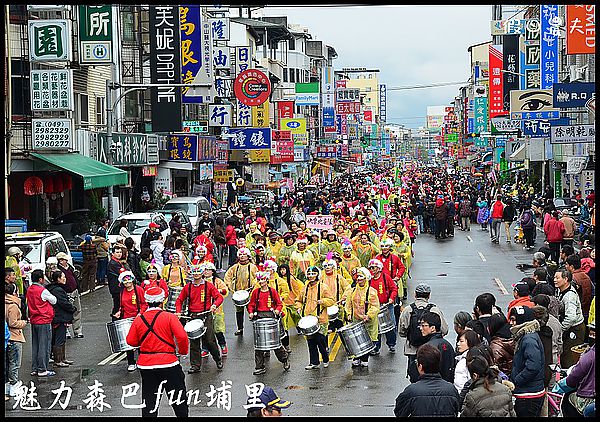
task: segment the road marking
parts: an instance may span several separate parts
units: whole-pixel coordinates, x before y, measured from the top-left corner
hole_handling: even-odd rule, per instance
[[[112,365],[114,365],[118,363],[123,360],[126,356],[126,352],[121,352],[121,353],[115,360],[110,363]]]
[[[481,258],[483,262],[486,262],[487,261],[483,254],[482,253],[478,251],[478,254],[480,258]]]
[[[494,280],[500,289],[502,293],[502,294],[506,295],[510,294],[508,292],[499,278],[494,278]]]
[[[468,235],[467,234],[467,239],[471,242],[473,242],[472,238]]]
[[[102,361],[98,363],[99,366],[104,365],[108,362],[115,358],[116,357],[121,353],[124,353],[122,352],[117,352],[112,354]]]
[[[336,356],[339,349],[341,345],[341,340],[338,333],[336,331],[335,336],[333,342],[334,342],[333,347],[329,350],[331,350],[330,357],[330,361],[335,361]]]

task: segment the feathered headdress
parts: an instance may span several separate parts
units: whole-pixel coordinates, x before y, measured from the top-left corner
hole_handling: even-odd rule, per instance
[[[299,243],[301,242],[308,243],[308,240],[305,234],[304,233],[300,233],[297,237],[296,242]]]

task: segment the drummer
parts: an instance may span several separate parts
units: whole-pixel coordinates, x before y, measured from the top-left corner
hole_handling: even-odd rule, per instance
[[[378,315],[380,307],[377,291],[369,285],[371,274],[367,268],[361,267],[357,269],[357,285],[353,288],[349,288],[345,294],[346,299],[345,308],[349,323],[364,322],[370,338],[375,342],[378,337]],[[368,367],[369,352],[362,356],[353,358],[352,366],[355,367],[361,366]]]
[[[307,248],[308,240],[304,234],[299,234],[296,240],[297,249],[291,253],[289,262],[290,270],[294,276],[303,282],[306,280],[305,275],[308,268],[315,265],[316,259],[313,253]]]
[[[337,268],[337,263],[333,258],[333,253],[329,252],[323,262],[324,275],[323,276],[323,283],[327,286],[335,301],[334,305],[340,304],[343,298],[344,293],[350,284],[347,280],[338,273]],[[344,315],[342,309],[338,314],[338,319],[331,321],[329,321],[328,332],[333,332],[342,327],[343,325],[343,319]]]
[[[162,278],[159,277],[162,267],[158,264],[153,259],[147,268],[147,274],[148,278],[142,282],[141,286],[145,291],[152,287],[159,287],[163,289],[163,291],[168,292],[168,287],[166,281]]]
[[[144,297],[148,306],[147,310],[135,318],[127,335],[126,340],[127,344],[133,347],[139,347],[139,357],[136,365],[140,370],[142,382],[142,402],[146,404],[142,409],[142,417],[158,416],[157,412],[151,413],[156,407],[156,400],[162,396],[159,391],[174,391],[176,397],[186,397],[185,378],[176,354],[176,344],[180,355],[187,355],[189,346],[189,340],[183,327],[175,315],[161,310],[165,299],[165,291],[158,287],[151,287],[146,290]],[[172,406],[177,417],[188,417],[189,410],[187,400],[172,401]]]
[[[283,303],[279,294],[276,289],[268,284],[271,273],[267,271],[258,271],[256,275],[260,288],[253,289],[248,307],[249,316],[251,320],[266,318],[280,318],[282,314]],[[270,351],[255,350],[255,368],[254,375],[261,375],[266,373],[265,362],[265,357]],[[278,349],[275,349],[275,354],[278,360],[283,363],[283,367],[286,372],[290,369],[290,365],[287,351],[282,344]]]
[[[277,264],[280,266],[284,264],[289,265],[290,256],[293,251],[296,250],[295,239],[296,234],[288,230],[283,236],[284,244],[280,248],[277,255]]]
[[[275,257],[266,260],[264,264],[264,271],[269,274],[269,278],[268,285],[276,290],[285,306],[285,301],[289,299],[290,291],[287,282],[282,279],[277,272],[278,267],[275,261]],[[286,324],[286,320],[284,316],[286,312],[285,309],[282,313],[283,326],[285,331],[285,337],[282,338],[282,343],[287,352],[291,354],[291,350],[289,347],[289,338],[288,327]]]
[[[319,352],[323,361],[323,367],[329,366],[329,355],[327,351],[327,335],[328,319],[327,308],[335,304],[332,294],[327,286],[319,280],[320,270],[315,266],[310,266],[307,270],[306,274],[307,284],[299,296],[296,300],[295,306],[301,317],[312,315],[318,317],[319,327],[319,331],[312,335],[306,337],[308,345],[310,363],[304,368],[308,370],[314,369],[319,367]]]
[[[207,330],[201,338],[190,340],[190,362],[191,366],[188,372],[190,374],[199,372],[202,364],[201,351],[201,346],[209,351],[216,363],[218,369],[223,369],[223,364],[215,336],[213,316],[217,309],[223,302],[223,297],[212,283],[207,283],[203,274],[204,268],[198,265],[191,265],[192,281],[186,285],[179,295],[175,303],[177,317],[181,317],[181,310],[183,302],[189,297],[189,310],[191,319],[202,319]]]
[[[168,287],[181,287],[185,286],[186,282],[185,259],[182,252],[178,250],[173,250],[170,255],[171,263],[164,266],[161,273],[162,278],[167,282]]]
[[[289,329],[297,326],[300,316],[295,307],[296,298],[300,295],[304,287],[304,284],[292,275],[287,264],[283,264],[278,266],[277,270],[278,274],[283,281],[288,286],[289,294],[287,297],[282,299],[284,304],[284,326],[289,334],[289,333]],[[288,353],[291,353],[291,349],[285,343],[289,343],[289,335],[283,341],[282,341],[287,349]]]
[[[381,306],[395,304],[398,292],[398,287],[389,276],[382,271],[383,267],[383,263],[379,260],[377,258],[370,260],[368,268],[372,277],[369,285],[374,288],[378,294],[379,302]],[[396,328],[385,333],[386,343],[389,349],[390,353],[395,353],[395,348],[397,339]],[[375,343],[376,347],[374,351],[371,352],[371,355],[378,355],[381,347],[381,339],[382,335],[379,335],[377,340]]]
[[[207,247],[202,244],[200,244],[196,247],[195,252],[195,254],[192,261],[193,264],[198,265],[202,264],[206,262],[210,262],[214,263],[214,259],[212,254],[208,253],[208,251]]]
[[[360,261],[354,253],[352,243],[346,238],[342,244],[342,250],[343,252],[341,258],[341,264],[350,274],[352,271],[352,269],[360,267],[361,265]]]
[[[224,314],[223,309],[223,303],[217,309],[214,315],[214,326],[215,334],[222,356],[226,356],[228,352],[225,336],[225,331],[226,331]],[[218,291],[224,298],[228,296],[229,290],[224,281],[216,276],[216,268],[214,264],[210,262],[203,264],[204,269],[203,274],[206,281],[214,284]],[[204,348],[201,355],[203,358],[208,356],[209,352]]]
[[[144,291],[141,286],[134,285],[135,277],[131,271],[124,271],[119,275],[119,280],[123,287],[122,288],[120,294],[120,308],[114,316],[117,319],[122,319],[133,318],[145,312],[148,307],[144,295]],[[126,352],[127,356],[128,366],[127,370],[130,372],[136,371],[137,367],[135,363],[134,350],[129,350]]]
[[[254,287],[256,280],[255,275],[257,271],[256,265],[250,262],[251,253],[249,249],[245,247],[238,249],[237,255],[238,257],[238,262],[229,268],[224,276],[224,280],[230,290],[234,292],[241,290],[245,290],[249,291]],[[236,336],[243,335],[244,313],[245,307],[236,306],[236,317],[237,329],[235,333]]]

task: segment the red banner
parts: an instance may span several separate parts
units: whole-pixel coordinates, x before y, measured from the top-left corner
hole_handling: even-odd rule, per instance
[[[373,112],[371,111],[364,111],[364,120],[367,121],[372,122],[373,120]]]
[[[595,5],[566,5],[566,54],[595,54]]]
[[[278,118],[280,119],[285,118],[294,118],[294,101],[279,101],[278,103],[277,101]]]
[[[503,91],[503,76],[502,72],[503,66],[503,60],[502,45],[490,45],[489,48],[489,97],[489,117],[491,118],[502,115],[506,115],[509,113],[504,110]]]
[[[345,79],[341,79],[336,81],[336,88],[346,88],[346,81]]]
[[[275,141],[276,148],[275,149],[275,154],[271,154],[270,161],[271,164],[280,164],[284,162],[294,162],[294,140],[293,142],[291,131],[284,131],[272,130],[272,141]]]
[[[344,115],[353,114],[359,114],[361,106],[360,102],[345,102],[341,103],[336,103],[336,114]]]

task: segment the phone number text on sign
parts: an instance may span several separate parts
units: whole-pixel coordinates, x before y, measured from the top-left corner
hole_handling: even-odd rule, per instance
[[[34,151],[36,149],[71,149],[73,144],[72,139],[72,123],[71,119],[32,119],[32,138]]]

